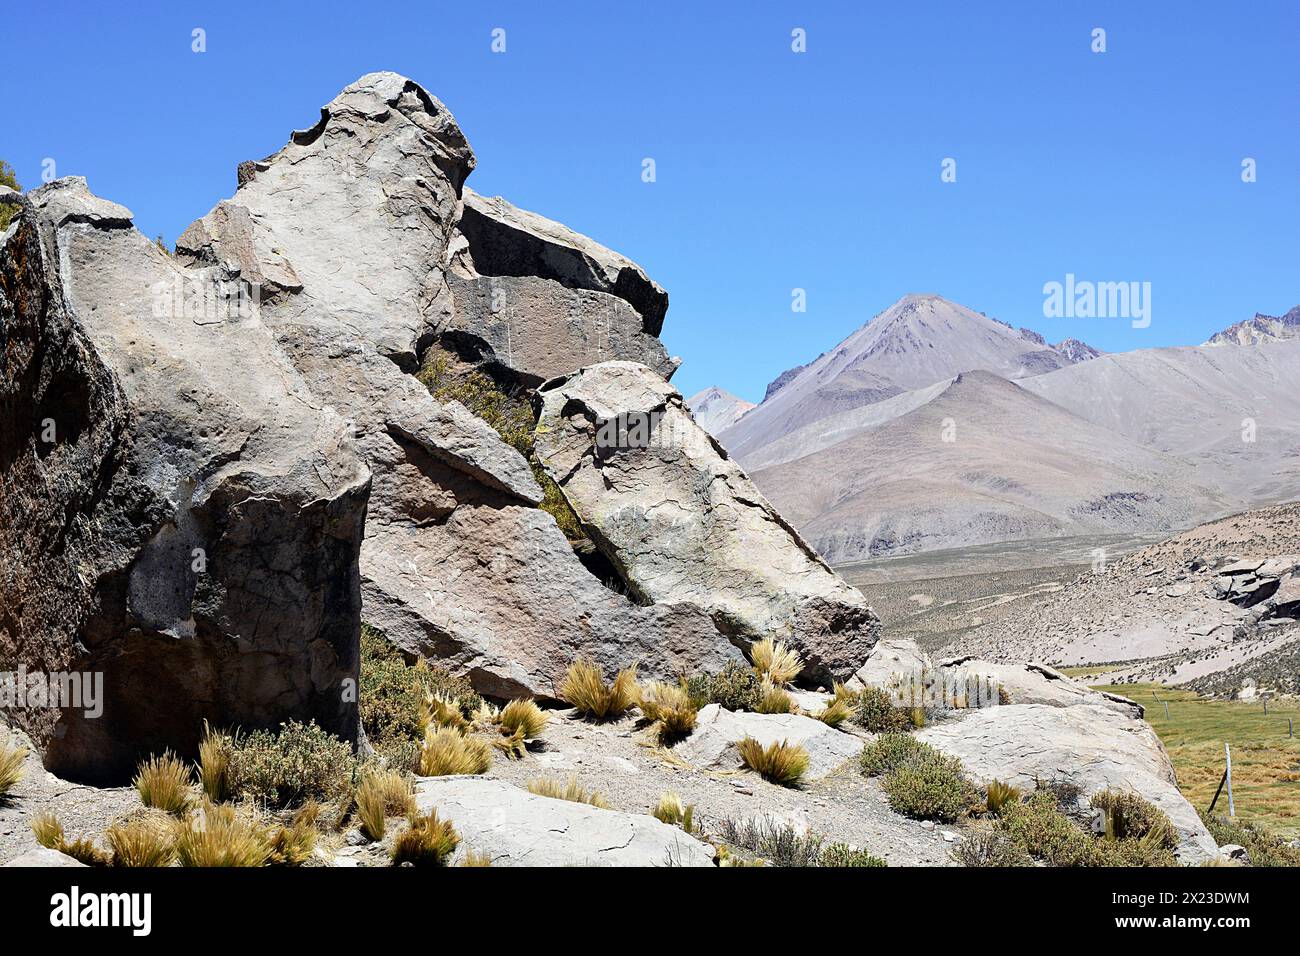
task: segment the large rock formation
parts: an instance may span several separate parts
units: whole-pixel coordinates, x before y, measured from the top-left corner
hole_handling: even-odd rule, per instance
[[[48,768],[89,779],[122,776],[141,754],[167,747],[193,751],[205,717],[223,725],[272,726],[287,718],[312,718],[346,738],[356,733],[356,705],[344,682],[356,680],[360,598],[357,564],[370,473],[356,455],[344,420],[315,400],[246,299],[209,270],[186,272],[132,227],[130,211],[91,195],[82,179],[64,179],[31,192],[5,236],[0,263],[0,670],[103,674],[103,715],[87,719],[84,709],[18,708],[10,715],[44,750]]]
[[[860,593],[843,582],[768,503],[717,442],[694,422],[679,393],[650,369],[628,362],[607,362],[546,383],[539,390],[538,457],[589,533],[637,597],[646,602],[691,602],[707,608],[718,628],[742,645],[770,636],[793,642],[807,661],[806,678],[826,682],[846,679],[865,661],[878,635],[879,624]]]

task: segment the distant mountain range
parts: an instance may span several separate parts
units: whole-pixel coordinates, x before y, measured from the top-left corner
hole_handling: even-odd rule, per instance
[[[1247,347],[1164,348],[1108,355],[1072,338],[1051,346],[1038,333],[1016,328],[933,295],[908,295],[810,363],[781,374],[755,408],[718,389],[707,389],[688,401],[700,420],[748,471],[760,488],[830,562],[843,563],[878,556],[994,542],[1092,533],[1161,532],[1178,529],[1233,509],[1300,496],[1300,340],[1277,332],[1250,338],[1234,333],[1244,322],[1210,340],[1251,342]],[[1261,330],[1294,329],[1300,308],[1279,319],[1262,316]]]
[[[1300,306],[1296,306],[1280,317],[1275,317],[1257,313],[1254,318],[1237,323],[1211,337],[1205,345],[1249,345],[1300,337]]]

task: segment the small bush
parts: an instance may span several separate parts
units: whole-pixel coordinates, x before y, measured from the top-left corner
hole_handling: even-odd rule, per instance
[[[819,865],[824,838],[816,833],[799,831],[789,825],[768,817],[761,817],[740,821],[724,817],[718,825],[718,837],[726,843],[759,855],[780,867],[810,867]],[[725,857],[722,865],[756,865],[739,861],[728,863]]]
[[[617,675],[612,685],[606,684],[598,667],[589,661],[580,658],[570,665],[560,689],[559,696],[584,716],[598,721],[620,717],[636,704],[639,696],[635,675],[635,667],[623,669]]]
[[[795,706],[792,697],[781,687],[771,682],[768,678],[764,677],[761,682],[761,690],[759,703],[755,709],[757,713],[768,714],[788,714],[794,712]]]
[[[1107,823],[1106,834],[1109,839],[1118,840],[1151,838],[1155,844],[1171,849],[1179,844],[1177,832],[1166,814],[1154,805],[1134,792],[1109,789],[1096,794],[1091,798],[1090,805],[1106,814]]]
[[[919,819],[949,822],[957,820],[969,811],[975,800],[975,788],[965,776],[961,762],[955,758],[944,756],[923,743],[921,748],[885,774],[881,782],[892,809],[899,813]]]
[[[912,729],[911,716],[895,706],[893,697],[885,690],[875,687],[867,687],[857,694],[854,719],[859,726],[871,733],[901,733]]]
[[[680,826],[687,834],[695,831],[693,805],[683,805],[680,797],[676,792],[669,791],[662,794],[652,814],[655,818],[672,826]]]
[[[407,862],[417,866],[443,866],[460,843],[460,838],[450,822],[439,819],[436,810],[430,810],[427,815],[410,817],[406,828],[395,839],[389,855],[396,866]]]
[[[968,867],[1027,867],[1033,865],[1033,859],[1015,839],[1001,829],[987,829],[971,832],[952,849],[951,854],[956,862]]]
[[[842,842],[836,842],[828,845],[822,850],[818,865],[822,867],[845,868],[870,867],[887,867],[886,862],[864,850],[856,849]]]
[[[88,866],[107,866],[111,861],[110,856],[96,846],[93,840],[86,838],[68,841],[61,823],[53,813],[46,812],[34,819],[31,824],[32,831],[38,843],[42,846],[65,854]]]
[[[22,778],[24,774],[24,762],[28,754],[27,750],[17,744],[12,737],[0,745],[0,799],[12,790]]]
[[[1005,808],[1009,805],[1020,801],[1022,795],[1020,790],[999,780],[991,780],[986,788],[985,803],[985,811],[995,816],[1000,816]]]
[[[231,796],[255,801],[276,808],[301,805],[309,800],[336,801],[350,799],[353,775],[356,762],[350,746],[314,724],[291,721],[283,724],[277,734],[260,730],[233,741],[228,768]]]
[[[176,825],[175,836],[176,857],[181,866],[207,868],[258,867],[267,865],[272,853],[271,834],[255,820],[238,812],[233,806],[215,804],[205,800],[200,811],[189,819]]]
[[[467,850],[463,856],[460,865],[461,867],[470,868],[483,868],[492,866],[492,858],[490,854],[477,852],[472,850]]]
[[[686,688],[692,703],[697,709],[714,702],[729,711],[757,711],[761,698],[761,683],[753,669],[731,661],[715,674],[695,676],[687,681]]]
[[[30,825],[37,843],[44,848],[59,850],[66,837],[61,823],[53,812],[44,812],[33,819]]]
[[[1005,805],[1000,825],[1012,839],[1030,855],[1052,866],[1068,867],[1102,865],[1103,856],[1097,840],[1085,833],[1060,811],[1053,795],[1048,790],[1037,790],[1021,803]]]
[[[771,638],[765,638],[752,645],[750,650],[751,660],[760,677],[765,677],[777,685],[786,685],[795,680],[804,668],[804,662],[798,652]]]
[[[425,735],[430,727],[448,727],[463,732],[469,728],[470,723],[455,700],[446,698],[434,692],[427,692],[421,704],[419,722],[421,733]]]
[[[174,824],[164,818],[145,816],[128,821],[115,823],[105,831],[105,839],[112,851],[112,867],[168,867],[175,858]]]
[[[427,694],[434,694],[444,699],[457,701],[466,716],[473,713],[483,702],[467,679],[455,675],[444,668],[432,666],[423,660],[410,667],[381,631],[364,623],[361,628],[361,658],[359,700],[361,722],[371,743],[380,751],[385,743],[400,741],[419,741],[421,737],[421,706]]]
[[[214,802],[222,802],[228,798],[230,791],[230,761],[234,746],[234,740],[228,735],[214,731],[204,722],[204,735],[199,746],[199,775],[201,787],[205,795]]]
[[[491,747],[481,739],[469,737],[453,728],[430,728],[423,742],[420,759],[419,772],[421,776],[432,776],[486,773],[491,765]]]
[[[609,809],[608,804],[599,792],[588,792],[579,785],[576,776],[570,776],[566,784],[551,778],[536,778],[527,782],[526,786],[530,793],[545,797],[587,804],[604,809]]]
[[[548,716],[533,700],[520,699],[511,701],[500,711],[499,722],[504,730],[512,734],[521,730],[524,740],[532,740],[540,737],[548,721]]]
[[[145,806],[173,814],[183,814],[191,804],[190,782],[191,778],[189,768],[177,757],[168,752],[160,757],[154,757],[140,765],[133,784]]]
[[[692,731],[696,725],[697,710],[684,686],[655,682],[647,686],[641,694],[640,708],[644,716],[653,722],[656,734],[661,742],[679,739]]]
[[[894,732],[882,734],[864,748],[860,758],[860,768],[865,776],[878,776],[886,774],[914,755],[923,750],[933,750],[924,743],[905,733]]]
[[[1253,866],[1274,867],[1300,867],[1300,846],[1293,845],[1258,825],[1214,815],[1204,811],[1199,811],[1202,821],[1211,835],[1219,845],[1235,844],[1245,848]]]
[[[373,841],[383,840],[386,830],[386,817],[391,816],[408,816],[417,812],[412,784],[406,776],[393,770],[375,770],[365,775],[358,789],[356,799],[361,831]]]
[[[771,782],[784,786],[794,786],[800,781],[808,768],[809,760],[807,752],[803,747],[790,744],[786,741],[774,742],[765,748],[754,738],[746,737],[737,744],[738,751],[744,764]]]

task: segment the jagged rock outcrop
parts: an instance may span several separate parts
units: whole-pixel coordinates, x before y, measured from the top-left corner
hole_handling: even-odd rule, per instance
[[[357,650],[360,603],[357,562],[370,477],[340,416],[317,403],[242,294],[213,269],[184,270],[132,227],[129,210],[91,195],[83,179],[62,179],[27,194],[0,256],[0,669],[103,674],[102,715],[90,719],[79,709],[18,708],[9,716],[43,748],[47,768],[82,779],[121,778],[142,754],[167,747],[193,753],[205,718],[217,724],[257,727],[310,718],[347,739],[355,735]]]
[[[631,362],[608,362],[547,382],[539,390],[538,457],[589,533],[635,595],[645,602],[691,602],[707,609],[719,629],[743,646],[768,636],[789,641],[804,655],[808,681],[845,680],[863,663],[878,636],[879,623],[858,591],[843,582],[764,499],[741,469],[692,418],[679,393],[651,370]]]
[[[658,337],[667,307],[667,294],[633,262],[556,222],[517,208],[500,197],[484,198],[464,189],[464,210],[452,245],[450,285],[454,298],[454,316],[441,330],[443,339],[465,357],[502,370],[532,388],[546,379],[610,359],[639,361],[669,379],[678,365],[669,357]]]
[[[459,861],[470,851],[489,857],[492,866],[713,866],[714,850],[677,827],[670,826],[647,814],[623,812],[534,794],[513,785],[482,777],[455,776],[420,779],[416,791],[416,802],[421,813],[436,810],[440,818],[451,821],[462,840],[454,858]]]
[[[323,108],[321,121],[270,158],[243,168],[238,192],[186,232],[178,246],[189,262],[244,276],[275,277],[261,303],[261,319],[317,398],[354,424],[359,451],[375,473],[360,564],[366,618],[407,654],[429,656],[468,675],[485,695],[553,697],[569,661],[584,654],[611,672],[637,660],[644,675],[671,678],[683,672],[717,668],[741,657],[704,610],[687,603],[644,607],[609,589],[581,563],[549,514],[535,507],[543,497],[523,456],[457,403],[438,403],[409,375],[431,344],[473,354],[470,332],[492,345],[498,340],[471,327],[465,298],[447,285],[463,291],[479,267],[506,284],[570,303],[585,322],[595,304],[635,317],[635,336],[602,338],[603,348],[643,360],[664,357],[657,337],[667,298],[634,264],[561,226],[498,201],[480,200],[460,187],[476,161],[449,110],[410,80],[388,73],[364,76]],[[528,382],[587,359],[581,342],[531,311],[536,319],[511,327],[505,352],[475,354]]]

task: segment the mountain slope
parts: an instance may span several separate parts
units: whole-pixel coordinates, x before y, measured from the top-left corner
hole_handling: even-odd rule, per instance
[[[697,423],[711,434],[716,435],[733,424],[750,410],[756,407],[754,403],[746,401],[716,386],[711,386],[690,397],[686,402]]]
[[[1182,456],[1197,465],[1200,481],[1248,504],[1292,500],[1300,495],[1300,343],[1299,339],[1252,346],[1160,348],[1110,355],[1018,383],[1024,389],[1042,397],[1099,426],[1161,452]]]
[[[971,369],[987,370],[1005,378],[1032,376],[1067,366],[1072,362],[1033,332],[1016,329],[934,295],[908,294],[830,350],[789,378],[789,371],[775,381],[763,403],[720,436],[725,447],[740,457],[812,422],[939,382]]]
[[[838,418],[848,437],[833,442],[825,432],[809,444],[815,451],[796,458],[739,459],[768,498],[830,562],[839,563],[879,556],[1010,540],[1080,534],[1171,530],[1227,509],[1230,502],[1199,485],[1193,468],[1184,462],[1137,445],[988,372],[975,371],[877,406],[875,419]]]
[[[1239,322],[1213,335],[1205,344],[1210,345],[1251,345],[1300,337],[1300,306],[1295,306],[1280,318],[1258,313],[1252,319]]]

